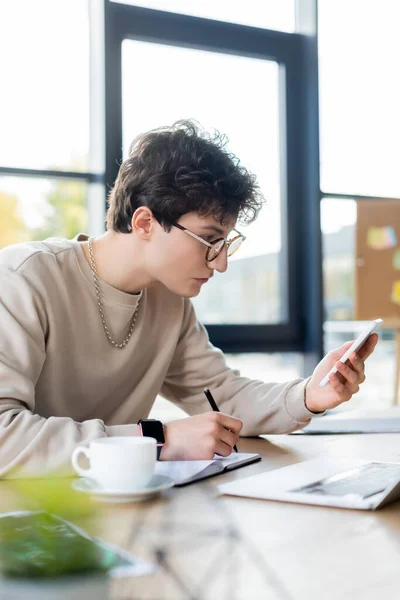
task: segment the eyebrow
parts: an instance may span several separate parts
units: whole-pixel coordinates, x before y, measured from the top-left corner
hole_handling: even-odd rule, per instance
[[[212,231],[220,235],[224,236],[224,234],[223,230],[215,226],[209,225],[211,226],[204,226],[200,228],[203,232],[208,231]]]

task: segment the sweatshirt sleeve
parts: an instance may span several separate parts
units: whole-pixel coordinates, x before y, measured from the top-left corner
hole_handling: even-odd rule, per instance
[[[70,418],[58,417],[45,418],[35,413],[35,387],[41,372],[46,356],[46,347],[45,342],[48,331],[45,311],[38,295],[20,272],[0,266],[0,478],[31,477],[38,477],[51,474],[69,476],[73,474],[70,458],[73,450],[77,445],[89,443],[92,439],[108,435],[107,429],[102,421],[95,419],[79,423]]]
[[[267,383],[242,377],[239,372],[228,367],[222,352],[211,344],[204,326],[197,320],[192,304],[189,300],[185,300],[184,313],[180,338],[161,391],[162,395],[178,405],[190,415],[211,410],[203,392],[205,387],[209,387],[221,412],[240,418],[244,424],[241,435],[248,436],[267,434],[287,433],[303,427],[309,423],[314,414],[307,410],[304,403],[305,387],[309,379],[297,379],[283,383]]]

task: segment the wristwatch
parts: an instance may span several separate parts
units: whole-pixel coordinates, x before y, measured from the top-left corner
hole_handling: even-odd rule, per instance
[[[160,420],[152,419],[141,419],[138,423],[139,429],[142,436],[151,437],[156,439],[157,443],[157,460],[159,460],[162,448],[165,443],[164,427]]]

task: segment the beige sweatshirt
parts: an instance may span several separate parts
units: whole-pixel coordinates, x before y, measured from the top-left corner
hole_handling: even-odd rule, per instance
[[[85,241],[88,236],[81,235],[73,240],[51,238],[47,240],[10,246],[0,251],[0,477],[38,476],[53,473],[72,475],[71,454],[76,445],[89,443],[94,438],[123,433],[116,425],[133,424],[146,417],[159,393],[193,415],[210,410],[203,393],[204,386],[210,388],[222,412],[236,416],[244,422],[243,435],[290,432],[307,424],[312,415],[304,406],[304,380],[297,380],[278,384],[246,379],[228,367],[221,352],[210,344],[206,330],[197,320],[190,300],[178,297],[161,285],[143,290],[137,318],[130,343],[122,350],[111,347],[103,329],[93,283],[93,277],[79,241]],[[127,294],[101,281],[106,316],[114,340],[124,340],[140,295]],[[130,433],[135,434],[136,427],[130,427]]]

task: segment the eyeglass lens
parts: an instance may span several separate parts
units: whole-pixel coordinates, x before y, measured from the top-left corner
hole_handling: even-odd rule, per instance
[[[210,261],[216,258],[220,254],[223,249],[226,241],[222,239],[215,243],[209,250],[207,258],[209,262]],[[228,248],[228,257],[232,255],[241,245],[243,241],[243,237],[239,236],[231,242]]]
[[[235,239],[232,242],[229,246],[228,251],[228,256],[230,256],[234,254],[239,248],[241,245],[243,241],[243,237],[241,236],[240,236]]]

